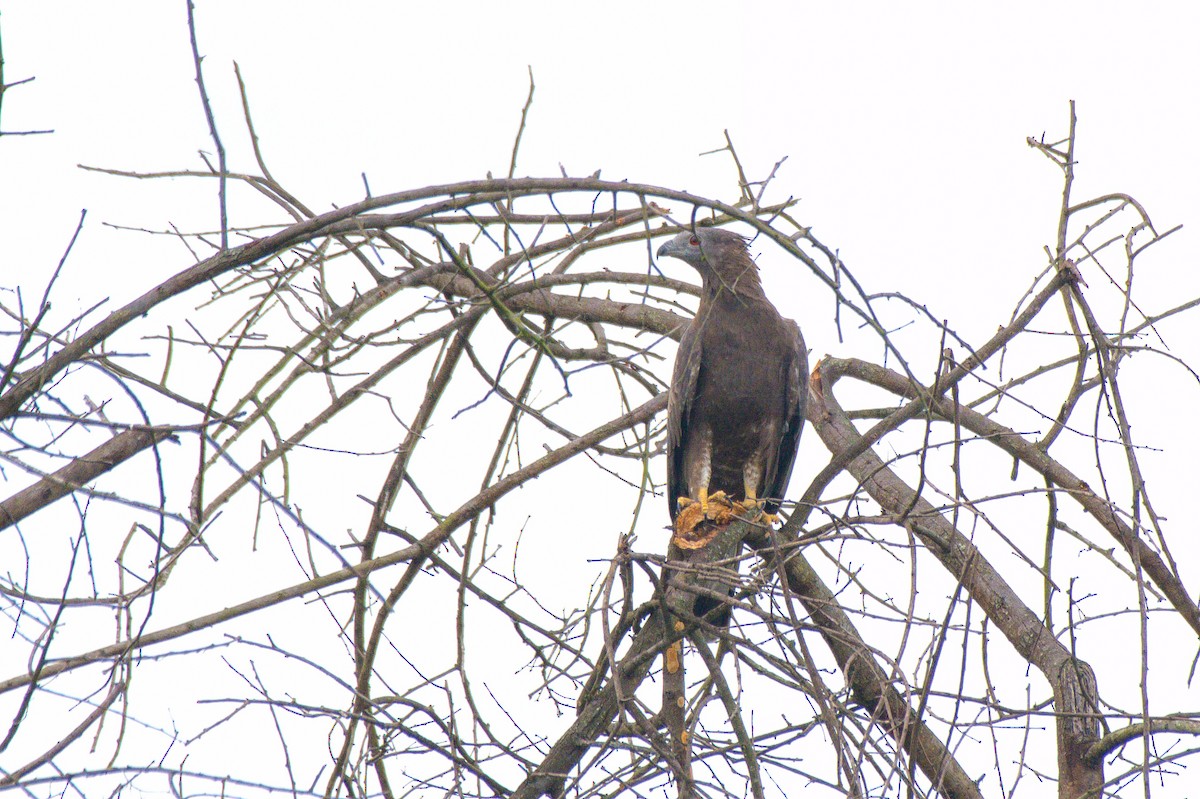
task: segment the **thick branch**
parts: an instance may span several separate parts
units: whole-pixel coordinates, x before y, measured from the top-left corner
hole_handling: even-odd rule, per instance
[[[981,799],[982,795],[977,784],[964,770],[944,743],[917,715],[900,692],[892,684],[888,674],[877,662],[871,650],[832,592],[801,552],[794,550],[794,539],[779,554],[772,551],[782,543],[760,529],[747,538],[763,557],[782,559],[787,591],[800,600],[838,664],[856,702],[869,709],[884,729],[913,760],[935,789],[951,799]]]
[[[848,470],[883,510],[906,519],[906,523],[995,623],[1022,657],[1038,668],[1053,689],[1058,727],[1060,794],[1072,797],[1097,789],[1103,784],[1103,768],[1086,766],[1081,755],[1098,737],[1096,685],[1091,667],[1073,657],[1070,651],[1054,636],[969,539],[903,481],[868,447],[848,463]],[[860,364],[855,361],[823,360],[814,373],[809,400],[809,419],[836,458],[840,452],[862,450],[861,437],[834,397],[831,389],[846,367]],[[896,375],[907,391],[919,391],[919,396],[929,396],[927,389],[913,388],[908,380]],[[958,418],[966,425],[962,410]]]
[[[493,292],[509,309],[576,321],[609,323],[619,326],[652,332],[678,339],[689,320],[681,315],[640,302],[626,302],[553,293],[547,289],[556,286],[578,286],[592,281],[586,274],[547,275],[533,280],[504,286]],[[480,299],[484,296],[473,282],[448,266],[445,271],[430,274],[422,283],[452,296]],[[614,272],[595,276],[596,281],[639,284],[664,281],[660,278],[649,280],[646,276]],[[668,285],[672,289],[683,289],[682,285]],[[478,270],[489,281],[494,280]]]
[[[175,440],[175,428],[168,426],[154,427],[134,427],[120,433],[85,455],[79,456],[62,468],[0,503],[0,531],[10,526],[94,480],[140,452],[168,438]]]
[[[542,796],[561,797],[564,792],[568,773],[577,766],[587,751],[607,730],[619,711],[618,683],[626,695],[630,695],[646,677],[655,657],[662,652],[665,642],[662,616],[660,612],[654,612],[634,638],[627,653],[618,664],[619,679],[610,679],[591,701],[582,707],[575,721],[559,738],[534,772],[529,774],[509,799],[536,799]]]
[[[982,438],[991,442],[1033,468],[1076,500],[1084,510],[1118,541],[1133,560],[1138,562],[1193,630],[1200,634],[1200,608],[1191,598],[1187,590],[1157,552],[1138,536],[1104,499],[1096,494],[1087,483],[1036,445],[1010,429],[979,413],[943,397],[932,399],[934,412],[945,419],[956,421]],[[826,359],[820,366],[822,377],[836,379],[836,375],[849,375],[909,398],[930,396],[925,388],[918,389],[905,377],[883,367],[857,360]]]

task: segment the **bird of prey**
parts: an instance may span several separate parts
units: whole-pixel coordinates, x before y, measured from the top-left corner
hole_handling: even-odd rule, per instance
[[[714,516],[712,505],[737,498],[745,509],[760,504],[768,515],[776,511],[787,486],[797,452],[807,398],[807,352],[797,323],[781,316],[765,294],[744,238],[730,230],[698,228],[681,233],[658,248],[658,255],[679,258],[698,271],[703,281],[701,299],[694,319],[682,336],[676,357],[668,402],[668,501],[676,538]]]

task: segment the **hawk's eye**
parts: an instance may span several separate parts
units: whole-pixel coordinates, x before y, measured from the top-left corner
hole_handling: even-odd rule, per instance
[[[693,246],[698,246],[699,242],[698,237],[697,237],[693,235],[689,240],[689,244]]]

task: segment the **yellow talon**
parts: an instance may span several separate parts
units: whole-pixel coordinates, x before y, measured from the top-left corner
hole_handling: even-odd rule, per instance
[[[770,525],[777,524],[780,520],[778,516],[774,514],[769,514],[764,511],[765,501],[758,499],[756,493],[753,489],[747,488],[746,495],[744,500],[735,504],[740,509],[750,514],[759,513],[761,515],[759,520],[765,524]]]
[[[747,485],[744,499],[736,505],[744,511],[751,512],[760,511],[764,505],[757,497],[756,491]]]
[[[733,506],[727,495],[724,491],[718,491],[706,497],[707,502],[704,508],[705,512],[705,518],[712,519],[722,518],[728,515],[728,509]]]
[[[709,525],[701,529],[701,525],[706,522],[711,522],[717,525],[725,525],[733,520],[735,506],[722,490],[709,494],[708,488],[697,490],[698,498],[694,500],[682,497],[678,499],[680,510],[675,519],[674,530],[674,540],[677,545],[686,549],[698,549],[706,545],[716,533],[716,529]]]

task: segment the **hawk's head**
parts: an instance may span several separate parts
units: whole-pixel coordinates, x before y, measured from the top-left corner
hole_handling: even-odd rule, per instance
[[[706,286],[724,285],[730,287],[742,286],[746,288],[758,286],[757,268],[749,256],[746,239],[732,231],[715,228],[699,228],[683,232],[661,245],[657,252],[658,257],[674,257],[683,260],[700,273]]]

